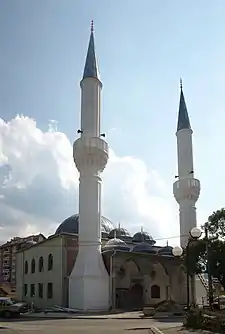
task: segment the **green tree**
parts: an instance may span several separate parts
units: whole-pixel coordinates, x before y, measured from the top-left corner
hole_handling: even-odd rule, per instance
[[[224,288],[225,290],[225,209],[223,208],[220,210],[218,210],[208,217],[208,221],[202,226],[203,229],[207,228],[209,233],[209,239],[208,243],[209,251],[209,263],[211,271],[212,276],[218,279]],[[203,237],[203,239],[196,241],[191,242],[189,250],[189,257],[190,261],[189,264],[190,272],[200,273],[206,271],[207,258],[206,247],[206,241]]]
[[[225,241],[225,209],[223,208],[221,209],[216,211],[211,215],[208,217],[208,221],[205,223],[204,227],[207,227],[209,232],[210,236],[214,236],[212,237],[218,236],[221,240]]]

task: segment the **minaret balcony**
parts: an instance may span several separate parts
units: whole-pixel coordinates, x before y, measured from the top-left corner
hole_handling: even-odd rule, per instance
[[[78,139],[74,142],[73,151],[74,161],[78,170],[82,169],[85,165],[86,168],[87,166],[95,168],[96,170],[103,171],[107,163],[108,159],[108,152],[109,150],[108,145],[102,138],[98,137],[90,137],[82,136],[82,137]]]
[[[198,199],[200,194],[200,189],[201,189],[199,180],[194,178],[184,178],[177,180],[173,185],[173,190],[174,196],[177,202],[179,203],[183,200],[190,200],[194,202],[195,204]]]

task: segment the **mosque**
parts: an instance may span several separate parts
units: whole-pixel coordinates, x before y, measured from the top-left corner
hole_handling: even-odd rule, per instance
[[[167,244],[163,247],[157,246],[153,237],[142,230],[131,236],[127,230],[119,226],[115,228],[111,221],[101,215],[101,175],[108,163],[108,144],[105,139],[105,134],[101,132],[100,123],[100,115],[102,82],[100,78],[96,58],[93,25],[92,26],[86,60],[82,79],[80,83],[81,89],[81,125],[77,132],[79,137],[73,144],[73,154],[75,165],[80,174],[79,185],[79,213],[68,218],[61,223],[54,234],[45,240],[37,243],[28,244],[17,253],[16,275],[17,279],[17,292],[19,299],[34,303],[38,307],[46,307],[54,305],[62,306],[84,311],[97,311],[108,310],[112,308],[131,309],[138,309],[148,305],[153,305],[166,300],[172,300],[181,304],[185,304],[186,298],[186,277],[182,261],[173,255],[173,248]],[[195,204],[200,194],[200,183],[194,176],[192,145],[192,131],[181,84],[180,101],[176,137],[177,135],[178,175],[173,186],[173,192],[180,209],[180,246],[185,247],[188,239],[189,231],[196,226],[196,215]]]

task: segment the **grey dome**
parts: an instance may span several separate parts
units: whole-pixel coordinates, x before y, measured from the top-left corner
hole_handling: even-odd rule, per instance
[[[164,247],[158,250],[158,254],[160,255],[169,256],[173,256],[172,249],[173,251],[173,247],[167,245],[167,246]]]
[[[105,244],[107,245],[105,245],[103,250],[108,250],[115,249],[120,250],[129,251],[130,249],[124,241],[120,239],[114,238],[112,239],[111,239]]]
[[[55,233],[56,234],[65,233],[78,234],[79,230],[79,216],[80,215],[76,214],[74,215],[73,215],[64,220],[58,227]],[[101,230],[103,235],[108,235],[109,233],[114,227],[111,221],[106,218],[102,216],[101,219]]]
[[[116,237],[120,238],[123,237],[131,237],[130,233],[125,229],[123,228],[114,228],[116,229],[112,229],[109,234],[109,238],[114,238],[116,234]]]
[[[136,232],[138,233],[134,234],[132,241],[135,242],[139,243],[140,242],[145,242],[149,243],[153,245],[155,244],[155,242],[150,234],[146,232]]]
[[[140,244],[134,246],[132,250],[132,252],[150,253],[155,254],[157,253],[155,249],[151,246],[153,245],[143,242],[142,243],[138,243]]]

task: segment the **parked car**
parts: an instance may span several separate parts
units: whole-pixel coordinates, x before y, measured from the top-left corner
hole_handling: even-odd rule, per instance
[[[4,297],[0,297],[0,317],[4,317],[7,318],[19,316],[22,313],[26,313],[28,310],[28,306],[26,303],[22,302],[16,302],[11,299],[12,298]]]

